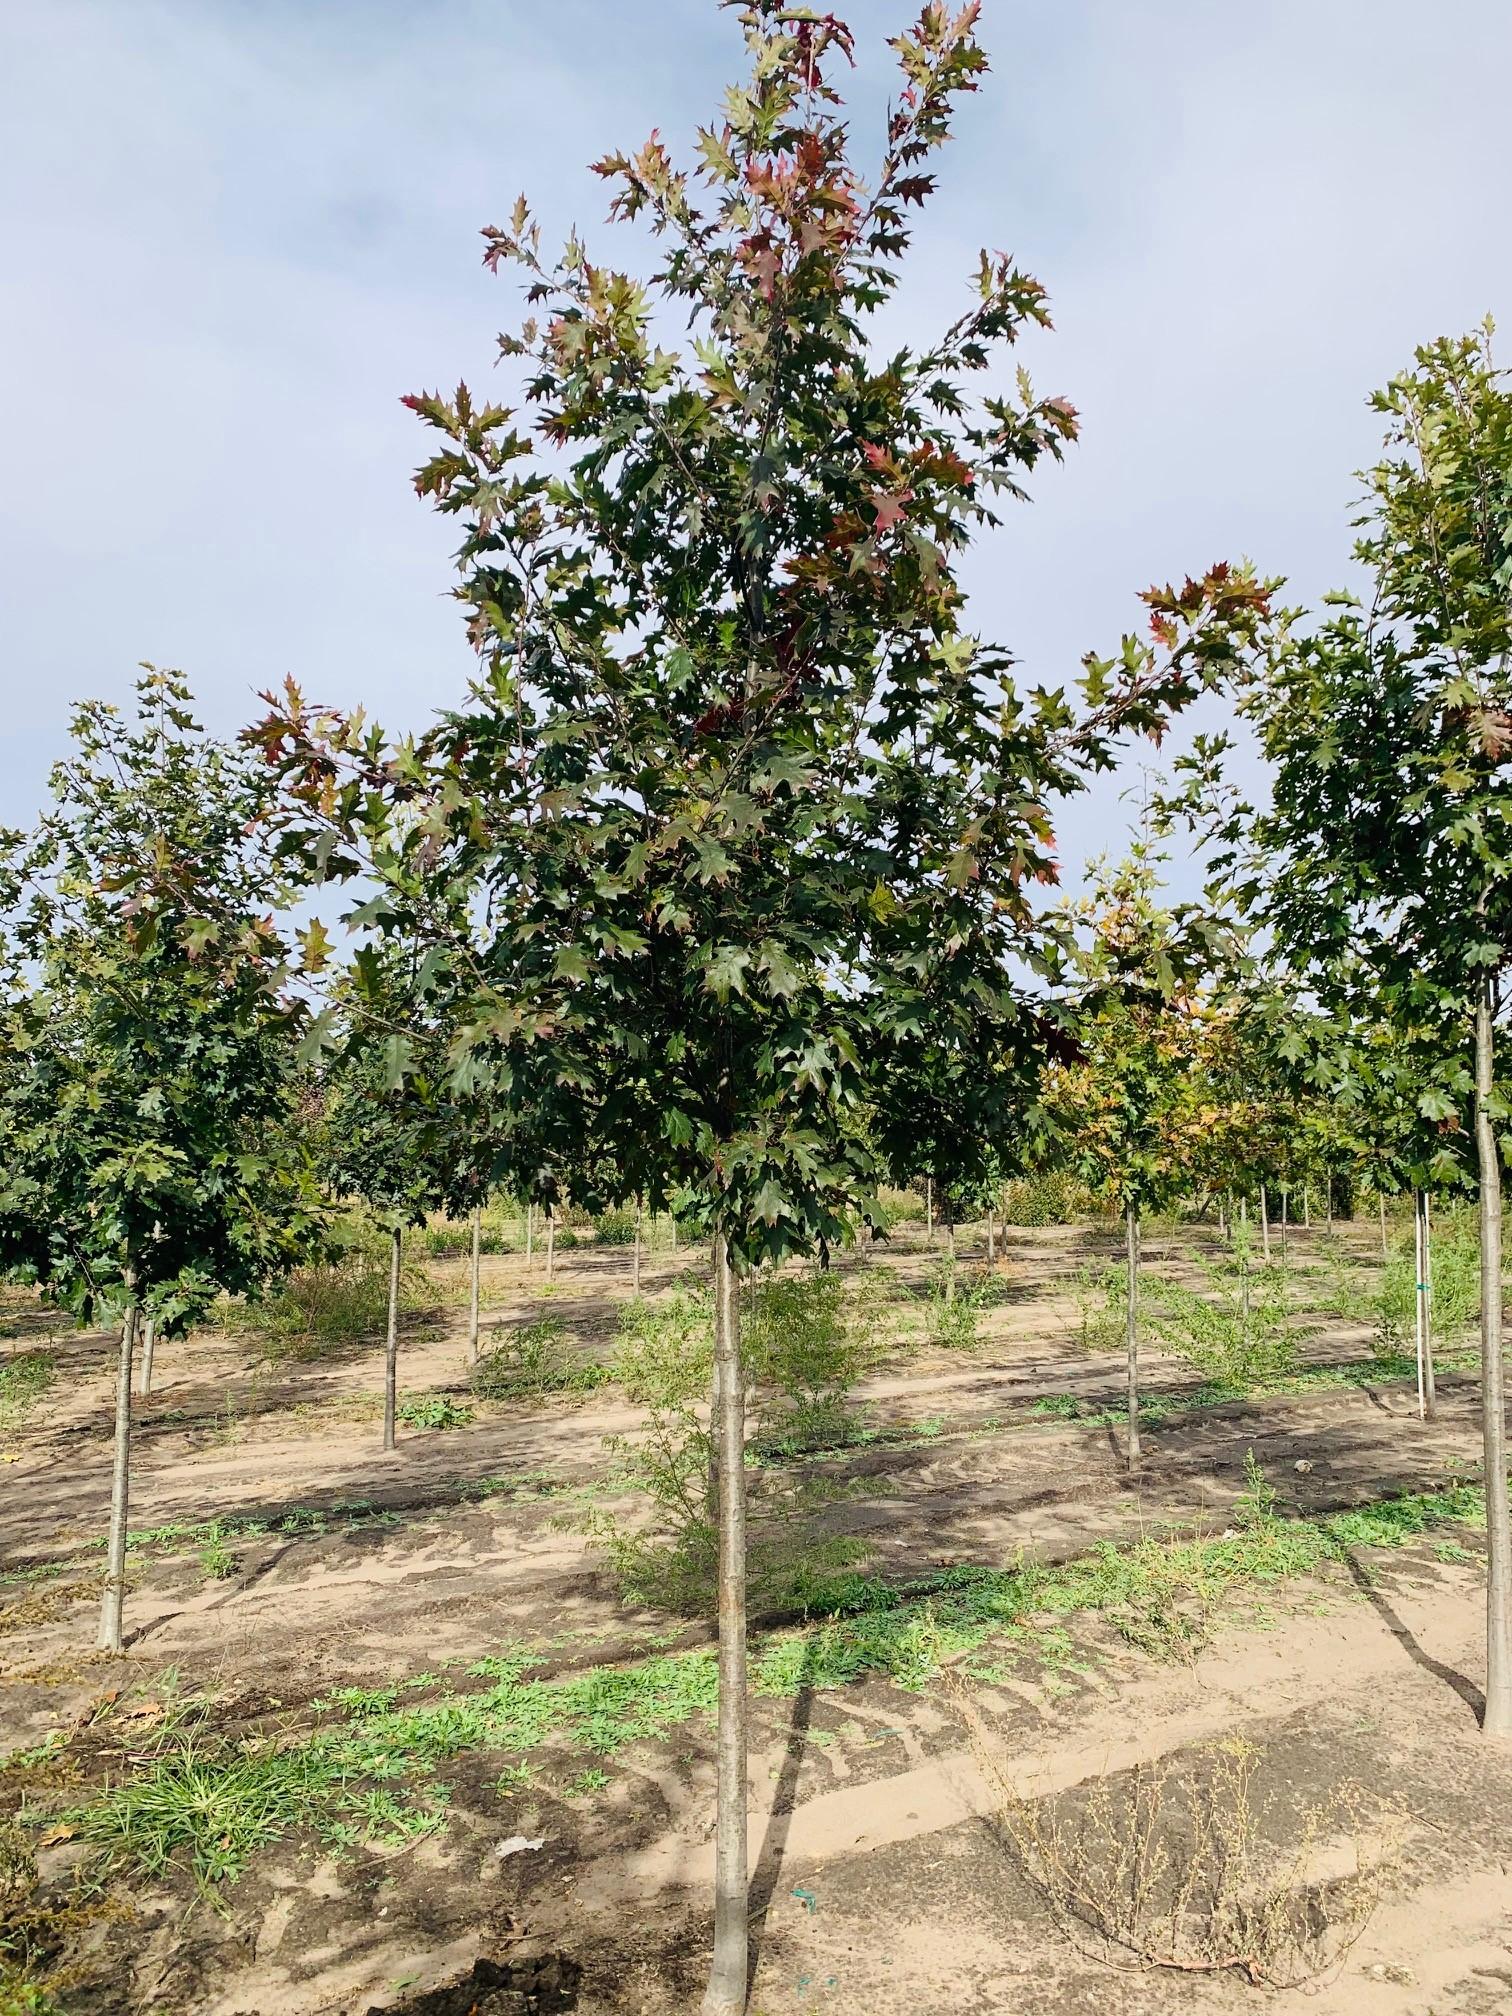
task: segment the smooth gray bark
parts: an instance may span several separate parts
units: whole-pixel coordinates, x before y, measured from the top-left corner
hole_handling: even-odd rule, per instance
[[[481,1207],[475,1206],[471,1214],[471,1240],[469,1290],[469,1342],[471,1359],[477,1361],[480,1349],[480,1324],[479,1320],[480,1300]]]
[[[1138,1291],[1140,1244],[1140,1230],[1137,1206],[1130,1204],[1126,1217],[1127,1279],[1126,1302],[1127,1390],[1128,1427],[1127,1438],[1127,1464],[1131,1471],[1139,1467],[1140,1452],[1138,1361]]]
[[[642,1207],[638,1197],[635,1206],[632,1276],[632,1293],[638,1297],[641,1290],[642,1240]]]
[[[98,1643],[101,1650],[121,1652],[129,1503],[132,1378],[139,1308],[134,1299],[127,1306],[123,1322],[118,1359],[110,1521]]]
[[[396,1446],[397,1322],[401,1270],[402,1230],[397,1225],[392,1230],[386,1344],[383,1449],[391,1452]]]
[[[1483,1435],[1488,1557],[1487,1580],[1487,1674],[1483,1733],[1501,1739],[1512,1739],[1512,1518],[1509,1514],[1505,1422],[1501,1258],[1501,1171],[1491,1109],[1494,1092],[1494,977],[1488,974],[1478,994],[1475,1025],[1475,1122],[1479,1175]]]
[[[718,1459],[718,1661],[719,1679],[714,1952],[709,1985],[702,2005],[704,2016],[741,2016],[746,2006],[748,1966],[748,1824],[744,1402],[738,1294],[724,1233],[716,1232],[713,1255],[715,1322],[715,1417],[712,1432]]]
[[[156,1328],[155,1319],[149,1316],[143,1326],[143,1350],[139,1386],[140,1397],[148,1397],[152,1389]]]

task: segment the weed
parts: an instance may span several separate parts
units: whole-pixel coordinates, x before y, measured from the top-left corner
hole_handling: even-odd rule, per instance
[[[0,1361],[0,1432],[12,1431],[47,1392],[55,1377],[55,1361],[51,1352],[35,1350],[12,1354]]]
[[[836,1272],[819,1271],[806,1275],[777,1277],[761,1283],[743,1328],[742,1353],[751,1380],[776,1390],[763,1410],[756,1450],[776,1449],[787,1455],[844,1446],[864,1433],[864,1424],[851,1412],[849,1391],[878,1362],[880,1351],[877,1298],[868,1275],[848,1280]]]
[[[252,1335],[262,1356],[272,1359],[317,1357],[322,1347],[381,1335],[386,1327],[389,1286],[390,1249],[387,1235],[378,1228],[353,1220],[345,1227],[346,1248],[328,1263],[294,1269],[275,1292],[258,1300],[222,1302],[216,1312],[224,1329]],[[412,1316],[434,1307],[439,1297],[435,1282],[411,1256],[406,1256],[400,1276],[400,1314]]]
[[[606,1788],[610,1782],[608,1773],[597,1767],[583,1771],[567,1784],[564,1789],[567,1797],[584,1796]]]
[[[1105,1209],[1089,1189],[1068,1172],[1049,1171],[1035,1175],[1012,1179],[1003,1186],[1001,1201],[1002,1220],[1005,1224],[1026,1227],[1038,1227],[1076,1223],[1106,1217]]]
[[[199,1551],[201,1570],[206,1579],[217,1580],[229,1579],[237,1573],[238,1562],[220,1522],[213,1520]]]
[[[545,1317],[516,1328],[505,1341],[482,1355],[472,1369],[469,1383],[474,1394],[485,1399],[540,1399],[552,1394],[588,1392],[603,1384],[610,1376],[606,1368],[593,1360],[581,1358],[568,1348],[561,1319]]]
[[[398,1421],[412,1428],[427,1430],[441,1430],[466,1427],[474,1420],[474,1409],[442,1393],[428,1393],[405,1397],[399,1401],[396,1410]]]
[[[597,1241],[601,1244],[615,1246],[629,1246],[635,1242],[637,1223],[637,1213],[631,1208],[616,1208],[603,1213],[593,1222]]]
[[[988,1273],[969,1274],[947,1259],[938,1266],[929,1288],[928,1333],[931,1342],[941,1349],[968,1352],[978,1348],[980,1315],[997,1299],[1000,1284]]]

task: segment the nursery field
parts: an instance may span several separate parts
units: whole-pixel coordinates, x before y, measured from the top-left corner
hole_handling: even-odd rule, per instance
[[[755,1295],[746,1334],[773,1340],[751,1415],[753,2010],[1079,2012],[1281,2009],[1487,2016],[1512,2004],[1512,1762],[1476,1732],[1485,1653],[1478,1377],[1455,1319],[1455,1238],[1445,1235],[1437,1413],[1424,1422],[1394,1306],[1405,1258],[1385,1269],[1373,1220],[1294,1229],[1247,1284],[1244,1326],[1226,1319],[1236,1268],[1213,1227],[1151,1223],[1145,1237],[1142,1463],[1126,1469],[1118,1226],[1004,1228],[988,1270],[982,1226],[960,1228],[954,1271],[916,1223],[815,1280],[793,1268]],[[67,2016],[114,2012],[676,2012],[697,2004],[709,1941],[714,1633],[702,1610],[693,1410],[666,1367],[696,1323],[705,1254],[652,1248],[634,1298],[629,1249],[585,1242],[528,1265],[518,1251],[483,1258],[482,1373],[470,1363],[462,1261],[430,1257],[406,1289],[398,1449],[381,1451],[382,1335],[323,1341],[227,1324],[159,1347],[152,1394],[136,1402],[125,1653],[93,1650],[111,1482],[114,1339],[68,1331],[18,1294],[4,1306],[0,1386],[0,1938],[50,1977]],[[783,1323],[812,1301],[828,1312],[831,1385],[781,1391]]]

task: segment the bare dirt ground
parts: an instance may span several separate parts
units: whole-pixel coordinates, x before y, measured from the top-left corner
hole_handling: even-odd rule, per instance
[[[1478,1736],[1484,1600],[1474,1533],[1438,1526],[1407,1546],[1359,1552],[1228,1604],[1182,1660],[1157,1659],[1101,1616],[1056,1619],[954,1690],[937,1676],[915,1692],[874,1677],[755,1699],[752,1763],[756,2010],[907,2012],[1202,2012],[1234,2008],[1475,2016],[1512,2009],[1512,1761]],[[244,1338],[211,1333],[159,1349],[155,1394],[137,1405],[127,1655],[114,1660],[91,1649],[110,1476],[112,1340],[59,1335],[56,1383],[0,1446],[0,1752],[34,1751],[56,1731],[80,1792],[143,1764],[131,1727],[183,1693],[212,1692],[217,1730],[238,1737],[302,1728],[333,1689],[394,1687],[438,1673],[465,1692],[467,1665],[528,1644],[548,1680],[707,1643],[705,1626],[625,1607],[582,1523],[589,1512],[639,1518],[603,1443],[637,1423],[612,1386],[576,1402],[482,1407],[466,1428],[403,1431],[394,1455],[378,1448],[379,1347],[259,1365]],[[562,1952],[581,1972],[570,2004],[592,2016],[668,2016],[698,2003],[713,1813],[711,1731],[700,1713],[596,1760],[548,1753],[530,1781],[500,1790],[502,1758],[463,1751],[445,1765],[451,1804],[444,1829],[402,1847],[333,1849],[292,1832],[259,1852],[240,1881],[203,1900],[180,1874],[119,1881],[79,1933],[65,2011],[313,2016],[397,2007],[487,1956]],[[869,1571],[893,1581],[958,1567],[1075,1561],[1105,1543],[1232,1529],[1251,1451],[1288,1514],[1310,1519],[1477,1475],[1478,1384],[1446,1372],[1437,1421],[1420,1423],[1412,1390],[1389,1380],[1191,1409],[1146,1429],[1143,1468],[1127,1475],[1118,1428],[1047,1419],[1036,1405],[1070,1392],[1092,1412],[1120,1404],[1121,1355],[1084,1347],[1073,1273],[1091,1257],[1113,1257],[1116,1234],[1055,1229],[1005,1235],[1004,1293],[970,1356],[903,1342],[914,1315],[897,1304],[898,1350],[860,1394],[879,1439],[813,1466],[841,1482],[822,1523],[862,1544]],[[1066,1937],[1001,1824],[998,1770],[1026,1797],[1059,1797],[1237,1736],[1253,1747],[1257,1790],[1274,1813],[1297,1813],[1356,1783],[1370,1810],[1357,1842],[1381,1897],[1359,1940],[1305,1987],[1257,1990],[1236,1975],[1111,1967]],[[549,1308],[585,1348],[603,1350],[629,1283],[628,1255],[587,1248],[559,1254],[554,1294],[516,1258],[486,1262],[486,1321],[504,1325]],[[455,1306],[404,1336],[404,1390],[466,1396],[465,1332]],[[0,1773],[0,1811],[61,1795],[47,1766]],[[1368,1362],[1368,1332],[1335,1323],[1308,1342],[1318,1363]],[[1181,1272],[1205,1234],[1147,1240],[1150,1264]],[[931,1263],[912,1233],[880,1261],[916,1287]],[[204,1525],[218,1519],[235,1535],[230,1573],[206,1568]],[[1179,1397],[1195,1375],[1148,1352],[1148,1388]],[[43,1841],[43,1876],[60,1880],[80,1854],[67,1835]],[[10,1311],[18,1346],[42,1341],[36,1314]],[[496,1845],[517,1833],[544,1845],[500,1859]],[[1372,1228],[1337,1233],[1368,1264]],[[659,1255],[644,1283],[653,1293],[675,1277]],[[1317,1231],[1293,1238],[1300,1263],[1325,1243]]]

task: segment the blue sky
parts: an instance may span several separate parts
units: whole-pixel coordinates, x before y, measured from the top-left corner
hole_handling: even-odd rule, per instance
[[[424,386],[489,382],[496,331],[514,317],[510,284],[481,270],[477,233],[526,189],[552,238],[577,221],[596,250],[624,259],[587,161],[656,127],[674,148],[689,139],[741,62],[737,23],[708,0],[65,0],[12,0],[0,20],[0,122],[8,141],[0,210],[7,273],[0,346],[7,392],[0,421],[0,823],[32,815],[75,697],[125,698],[139,658],[183,667],[212,725],[230,731],[256,713],[255,692],[292,672],[313,694],[408,728],[460,693],[470,664],[447,588],[450,533],[409,492],[421,432],[398,398]],[[1221,557],[1251,556],[1306,601],[1347,574],[1352,474],[1374,451],[1365,395],[1425,340],[1495,312],[1512,326],[1512,124],[1504,115],[1512,26],[1507,0],[986,0],[982,26],[994,72],[965,111],[899,321],[922,333],[953,313],[979,244],[1011,250],[1049,287],[1057,326],[1028,356],[1037,382],[1082,410],[1083,441],[971,567],[976,626],[1016,648],[1028,677],[1058,682],[1137,619],[1137,589]],[[852,0],[863,59],[852,86],[856,135],[874,154],[890,61],[883,43],[915,11],[892,0]],[[1064,822],[1067,861],[1119,841],[1127,814],[1111,786]]]

